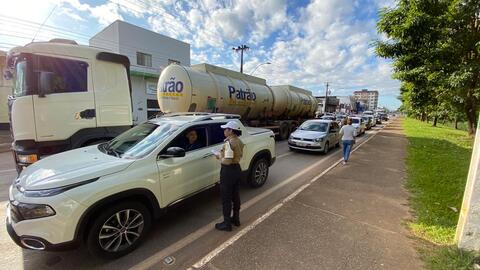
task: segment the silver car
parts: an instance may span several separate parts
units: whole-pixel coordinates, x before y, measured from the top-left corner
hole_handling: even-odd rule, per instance
[[[290,135],[288,142],[290,150],[304,150],[318,152],[322,152],[325,154],[333,147],[339,146],[340,142],[339,127],[338,123],[335,121],[319,119],[317,120],[310,120],[306,121],[295,131]]]

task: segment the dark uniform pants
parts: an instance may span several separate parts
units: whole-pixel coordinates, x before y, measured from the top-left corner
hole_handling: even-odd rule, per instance
[[[230,222],[230,220],[232,209],[232,203],[233,205],[233,212],[238,214],[240,210],[240,199],[239,188],[241,177],[241,169],[239,164],[223,165],[222,163],[220,174],[220,181],[221,195],[223,210],[224,221]]]

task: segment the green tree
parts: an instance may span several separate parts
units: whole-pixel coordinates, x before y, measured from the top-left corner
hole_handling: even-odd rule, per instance
[[[376,51],[379,56],[393,59],[394,72],[393,77],[399,79],[404,87],[402,94],[403,101],[409,104],[403,107],[421,114],[424,121],[427,113],[436,119],[448,113],[454,114],[461,110],[465,115],[468,121],[470,134],[474,134],[479,104],[480,90],[480,62],[478,46],[480,41],[479,28],[480,1],[476,0],[400,0],[395,8],[382,10],[377,27],[379,33],[386,35],[387,41],[376,41]]]

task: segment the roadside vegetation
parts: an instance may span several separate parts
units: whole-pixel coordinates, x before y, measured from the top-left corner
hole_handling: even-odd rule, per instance
[[[415,219],[407,224],[414,235],[428,243],[421,251],[422,256],[428,268],[433,269],[470,269],[474,259],[474,254],[458,250],[454,244],[454,238],[468,172],[473,144],[473,140],[466,131],[456,130],[450,127],[441,125],[434,127],[430,124],[406,117],[403,124],[409,141],[407,163],[407,172],[408,176],[407,187],[411,193],[411,206],[414,211]]]

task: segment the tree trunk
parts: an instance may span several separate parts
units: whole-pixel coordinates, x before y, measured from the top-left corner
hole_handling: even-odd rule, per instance
[[[436,127],[437,125],[438,117],[436,116],[434,116],[433,122],[433,126]]]
[[[458,118],[459,117],[455,116],[454,123],[455,124],[454,127],[456,129],[458,129]]]
[[[424,112],[422,112],[421,117],[421,121],[424,122],[428,119],[426,119],[427,117],[425,112]]]
[[[468,133],[470,136],[474,136],[476,129],[477,117],[476,112],[477,114],[477,108],[476,103],[477,105],[476,99],[473,94],[474,89],[469,89],[468,94],[467,92],[467,97],[465,106],[468,125]]]

